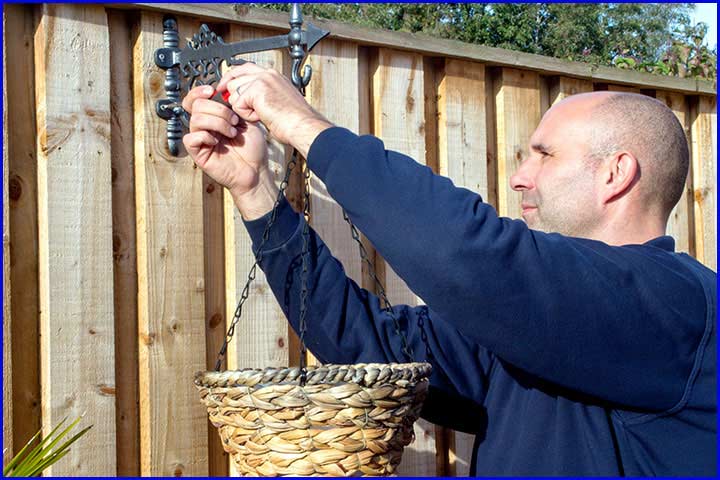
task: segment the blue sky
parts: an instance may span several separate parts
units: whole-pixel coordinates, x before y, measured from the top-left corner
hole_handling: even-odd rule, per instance
[[[696,3],[696,8],[692,17],[694,22],[705,22],[710,26],[706,38],[706,43],[711,47],[717,45],[717,3]]]

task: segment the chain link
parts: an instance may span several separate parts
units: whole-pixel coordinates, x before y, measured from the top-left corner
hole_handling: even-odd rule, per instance
[[[300,356],[300,385],[304,387],[306,380],[306,358],[307,348],[305,342],[305,335],[307,328],[307,316],[308,306],[307,301],[309,294],[308,282],[309,270],[309,234],[310,212],[310,170],[306,164],[303,176],[303,216],[305,221],[302,232],[303,244],[301,253],[302,263],[300,300],[299,331],[301,349]],[[250,286],[255,279],[258,265],[262,262],[263,248],[269,237],[270,229],[276,220],[278,207],[288,186],[292,170],[296,167],[298,160],[298,151],[293,148],[293,153],[289,162],[269,219],[264,229],[261,241],[258,247],[254,263],[249,271],[247,280],[242,292],[232,320],[224,339],[223,344],[218,354],[215,369],[219,371],[226,354],[228,345],[234,335],[236,326],[240,319],[243,305],[249,296]],[[395,333],[400,337],[402,351],[409,361],[414,362],[413,350],[409,345],[390,303],[387,298],[385,290],[380,280],[376,275],[375,268],[360,238],[360,234],[343,208],[343,218],[349,224],[352,238],[358,243],[361,260],[367,264],[369,273],[375,284],[377,293],[384,305],[383,309],[388,313],[392,320]],[[428,350],[422,319],[419,319],[423,336]],[[305,95],[304,88],[299,88],[300,92]]]
[[[280,185],[279,192],[271,212],[271,215],[264,229],[261,241],[258,248],[254,263],[250,269],[246,283],[242,291],[240,299],[235,311],[233,319],[228,329],[222,346],[218,354],[216,363],[215,370],[219,371],[226,353],[228,345],[234,334],[236,325],[240,319],[242,312],[242,308],[249,295],[249,290],[250,286],[255,279],[258,266],[262,260],[263,252],[263,248],[269,237],[270,229],[276,220],[278,207],[287,188],[289,183],[291,173],[297,163],[297,151],[294,149],[291,159],[288,163],[285,175]]]
[[[305,166],[304,179],[304,196],[303,215],[305,220],[302,233],[303,245],[301,254],[302,258],[301,284],[300,299],[299,330],[300,343],[301,347],[300,358],[300,385],[304,387],[306,380],[306,354],[307,350],[305,342],[307,307],[308,287],[309,263],[309,233],[310,211],[310,185],[309,187],[310,171],[306,164]]]
[[[361,240],[359,232],[348,216],[343,208],[343,218],[349,224],[352,238],[358,244],[361,260],[367,264],[369,274],[373,280],[376,287],[376,293],[383,302],[385,311],[389,314],[393,322],[395,334],[399,336],[401,340],[401,346],[403,354],[407,357],[410,362],[414,362],[414,354],[412,349],[409,345],[390,303],[387,298],[385,290],[380,280],[376,274],[374,264],[370,259],[367,251]]]

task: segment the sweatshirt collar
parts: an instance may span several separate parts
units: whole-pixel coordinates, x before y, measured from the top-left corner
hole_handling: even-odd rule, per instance
[[[666,235],[652,239],[645,243],[645,245],[651,246],[662,249],[667,251],[674,252],[675,250],[675,241],[673,237]]]

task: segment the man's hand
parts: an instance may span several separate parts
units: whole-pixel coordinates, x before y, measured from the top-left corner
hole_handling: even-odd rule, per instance
[[[239,118],[230,108],[209,98],[213,96],[214,88],[207,86],[199,86],[191,90],[184,99],[182,106],[190,115],[190,132],[183,137],[183,143],[196,164],[215,181],[228,188],[238,208],[245,219],[259,218],[273,207],[277,189],[268,166],[268,151],[265,133],[261,125],[256,122],[246,122]]]
[[[249,62],[229,69],[218,83],[218,91],[227,91],[231,94],[228,100],[234,111],[243,119],[250,122],[261,121],[279,142],[294,146],[305,158],[312,143],[319,133],[333,125],[312,108],[288,79],[273,69],[266,69]]]

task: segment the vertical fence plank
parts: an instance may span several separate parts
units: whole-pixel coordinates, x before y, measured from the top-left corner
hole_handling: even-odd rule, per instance
[[[249,298],[244,304],[242,317],[236,328],[234,337],[228,349],[228,369],[234,369],[251,367],[258,368],[287,366],[289,361],[289,328],[287,320],[272,292],[263,272],[258,269],[256,278],[251,287]],[[225,191],[225,232],[227,321],[232,321],[235,310],[250,269],[255,260],[251,247],[251,240],[243,224],[242,218],[229,193]],[[285,173],[286,159],[285,146],[271,138],[268,144],[270,151],[270,167],[275,176],[278,186]],[[276,50],[249,54],[241,57],[265,67],[274,68],[283,73],[284,67],[284,60],[282,51]],[[229,41],[238,41],[271,36],[274,32],[232,25],[230,31]],[[229,469],[232,476],[239,476],[231,459]],[[302,167],[297,164],[296,171]]]
[[[550,83],[550,105],[552,106],[561,101],[569,96],[581,93],[592,92],[593,90],[593,85],[591,81],[587,80],[560,76],[561,77],[554,77]]]
[[[108,10],[108,26],[110,43],[113,47],[110,51],[110,79],[112,194],[114,284],[116,389],[117,476],[139,476],[139,446],[137,308],[137,261],[136,254],[134,154],[132,71],[132,40],[131,23],[133,19],[126,11]]]
[[[358,98],[359,106],[358,119],[358,133],[362,135],[370,134],[373,128],[372,111],[372,81],[370,69],[372,63],[376,57],[376,49],[360,46],[358,49]],[[370,274],[367,263],[363,262],[361,265],[362,273],[362,287],[373,293],[376,293],[376,285]],[[368,257],[373,264],[376,264],[374,247],[368,239],[361,233],[361,240],[368,254]]]
[[[439,173],[452,179],[455,185],[467,188],[478,193],[486,200],[488,193],[487,166],[485,162],[487,144],[485,118],[485,67],[481,64],[457,60],[446,60],[445,73],[439,87],[438,117]]]
[[[13,457],[13,441],[12,432],[13,428],[12,409],[12,351],[11,328],[10,259],[9,208],[8,204],[9,194],[8,175],[9,171],[8,140],[8,116],[7,109],[3,108],[3,144],[7,148],[3,148],[3,286],[3,468]],[[6,62],[7,56],[7,14],[4,9],[3,14],[3,105],[7,105],[7,74]]]
[[[483,64],[450,59],[445,62],[444,75],[439,85],[438,94],[438,142],[439,174],[449,177],[458,186],[467,188],[478,193],[486,202],[488,197],[488,180],[486,158],[487,145],[485,68]],[[449,469],[452,474],[462,476],[468,475],[472,452],[473,436],[450,430],[449,455]]]
[[[114,475],[116,471],[113,298],[110,142],[109,63],[95,61],[110,56],[105,9],[100,6],[45,5],[35,39],[35,58],[37,95],[39,235],[41,328],[41,361],[43,428],[46,435],[64,417],[85,414],[87,422],[95,425],[82,441],[92,450],[72,449],[68,455],[50,468],[49,473],[54,476]]]
[[[423,57],[424,112],[425,124],[424,132],[426,149],[425,161],[427,166],[436,174],[440,171],[439,160],[439,120],[440,108],[439,104],[440,94],[440,83],[444,76],[446,59],[438,57]],[[454,434],[452,430],[439,425],[434,425],[436,458],[435,456],[436,476],[449,476],[450,466],[449,452],[454,441]]]
[[[379,49],[377,63],[373,76],[373,94],[374,134],[383,140],[387,148],[401,152],[421,163],[425,163],[424,110],[423,60],[421,55],[383,49]],[[436,470],[435,449],[435,432],[433,424],[420,419],[415,425],[416,440],[405,449],[402,462],[398,471],[400,475],[419,476],[435,475]],[[416,305],[422,300],[412,293],[401,278],[386,265],[384,278],[389,300],[394,304],[403,304]]]
[[[497,156],[498,196],[498,210],[500,215],[519,219],[521,212],[521,198],[520,194],[511,190],[509,183],[509,179],[523,160],[528,154],[528,144],[530,137],[540,121],[540,91],[538,73],[507,68],[503,68],[497,79],[495,87],[496,133]]]
[[[307,95],[309,103],[334,123],[359,134],[358,61],[358,53],[357,44],[332,40],[324,40],[313,51],[309,61],[313,68],[313,78],[308,88]],[[342,263],[347,275],[361,285],[362,280],[361,265],[357,247],[350,235],[349,227],[343,218],[341,207],[330,197],[323,182],[315,176],[311,176],[311,224],[320,235],[333,253]],[[343,95],[337,95],[342,90]]]
[[[141,474],[155,476],[208,475],[207,413],[193,384],[194,372],[205,369],[204,286],[202,196],[202,172],[187,155],[173,157],[169,154],[165,132],[166,124],[155,114],[155,100],[165,97],[163,72],[154,64],[154,51],[162,45],[162,15],[142,12],[138,37],[134,49],[135,162],[137,223],[139,363],[139,377]],[[193,26],[179,18],[180,39],[192,36]]]
[[[7,92],[7,102],[4,109],[8,122],[4,125],[9,139],[4,148],[8,155],[9,218],[10,240],[10,279],[11,313],[12,360],[15,365],[23,365],[22,370],[15,369],[12,375],[13,430],[14,450],[18,451],[41,428],[39,345],[38,250],[37,174],[34,83],[34,67],[33,62],[35,21],[32,7],[25,5],[4,5],[4,12],[7,18],[4,32],[8,41],[6,63],[12,67],[14,74],[7,77],[5,88]]]
[[[717,133],[716,122],[716,97],[699,96],[696,101],[693,110],[691,130],[692,154],[692,167],[694,194],[693,199],[694,203],[695,249],[697,259],[713,270],[717,268],[716,258],[717,254],[716,237],[717,201],[717,193],[716,176],[717,171],[716,158],[717,150],[716,137]]]
[[[260,368],[274,366],[288,366],[288,325],[284,315],[273,294],[262,271],[258,270],[258,274],[251,288],[249,297],[243,308],[243,317],[236,327],[235,334],[228,351],[228,369],[253,367]],[[251,249],[251,241],[244,226],[243,221],[228,192],[225,192],[225,223],[227,298],[227,319],[231,321],[242,290],[247,280],[247,275],[255,259]],[[285,146],[271,138],[269,142],[270,154],[270,167],[279,185],[285,172]],[[249,54],[241,57],[263,66],[283,70],[283,56],[280,50]],[[230,36],[231,41],[247,40],[269,36],[271,32],[232,25]]]
[[[309,62],[313,68],[313,78],[307,89],[307,98],[309,103],[334,123],[359,134],[358,48],[356,44],[327,39],[317,45],[309,58]],[[316,176],[311,174],[310,183],[310,223],[327,245],[335,258],[341,262],[346,274],[358,284],[362,286],[362,268],[358,248],[351,236],[349,227],[343,218],[342,209],[330,196],[324,183]],[[308,364],[313,365],[319,362],[309,354]],[[312,313],[310,313],[308,328],[312,328]],[[342,91],[344,95],[337,95]]]
[[[466,477],[470,475],[470,470],[472,459],[475,436],[464,432],[454,431],[454,436],[450,444],[449,459],[450,466],[449,475],[451,476]]]
[[[667,233],[675,239],[676,247],[676,251],[694,254],[694,245],[691,246],[691,235],[694,234],[692,222],[692,177],[689,169],[685,188],[679,201],[672,211],[668,220]],[[687,118],[688,112],[687,103],[685,97],[681,94],[663,91],[656,91],[656,98],[667,105],[671,109],[678,119],[689,140],[689,131]]]
[[[225,247],[224,188],[207,175],[203,173],[203,215],[205,291],[206,364],[206,368],[214,370],[218,354],[225,339],[226,316],[227,304],[225,274]],[[208,417],[208,475],[212,477],[227,477],[229,472],[229,458],[223,447],[218,431],[210,422]],[[210,29],[223,38],[227,38],[230,28],[229,24],[210,24]],[[226,360],[220,368],[224,370],[227,366]]]

